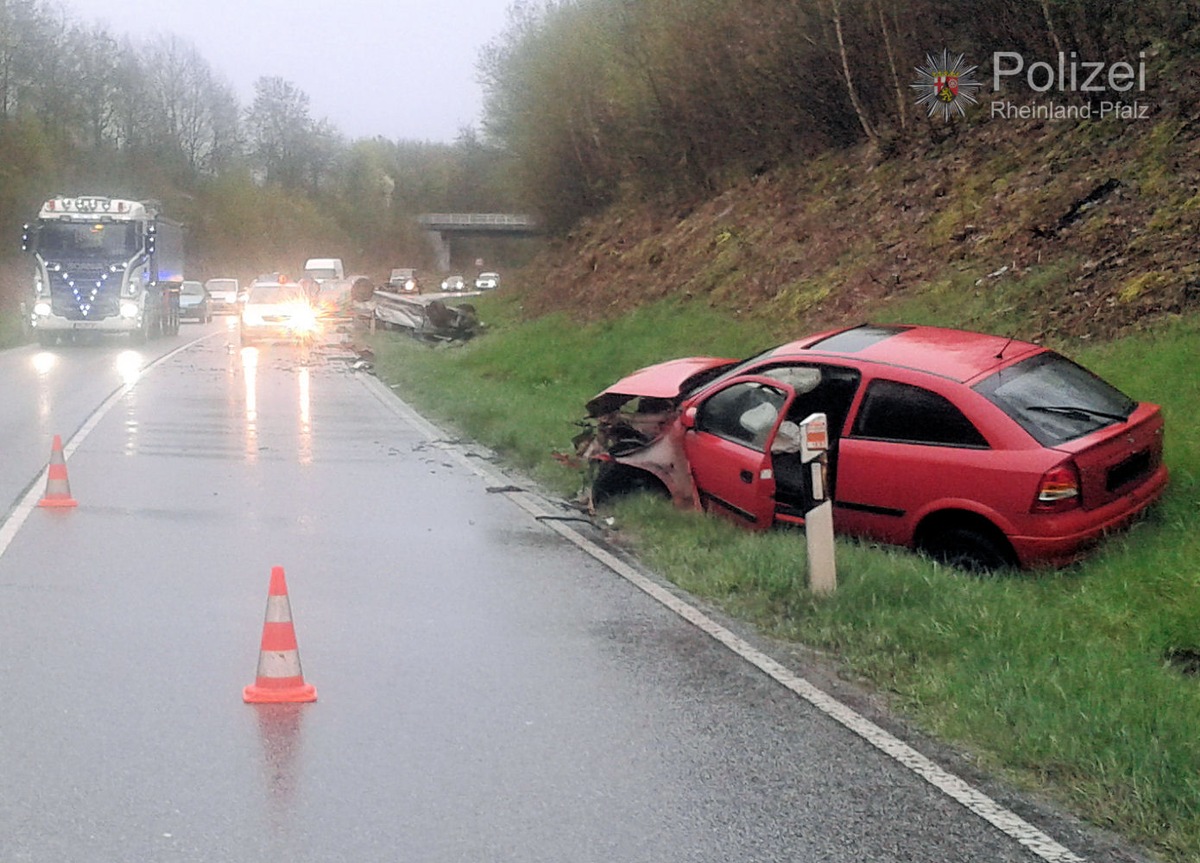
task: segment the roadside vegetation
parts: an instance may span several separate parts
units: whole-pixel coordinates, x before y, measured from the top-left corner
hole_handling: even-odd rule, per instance
[[[54,0],[8,0],[0,3],[0,275],[0,316],[13,316],[30,283],[28,261],[18,255],[22,223],[33,220],[42,202],[55,195],[83,194],[158,200],[165,215],[186,224],[186,277],[196,279],[233,275],[247,281],[260,272],[298,272],[305,259],[326,254],[343,258],[350,271],[381,280],[393,266],[432,268],[434,255],[415,218],[422,212],[522,211],[497,147],[484,142],[472,128],[464,128],[453,143],[347,138],[326,118],[313,115],[307,94],[287,80],[266,74],[257,79],[250,104],[241,104],[230,86],[182,33],[162,33],[140,42],[103,26],[72,20]],[[495,245],[483,238],[459,245],[464,256],[493,258]]]
[[[1013,572],[985,579],[947,569],[908,552],[838,540],[838,593],[818,600],[805,588],[805,542],[795,531],[754,535],[714,517],[679,511],[657,498],[632,498],[615,506],[613,540],[633,549],[648,565],[687,590],[718,603],[773,636],[825,650],[849,673],[890,694],[895,706],[931,733],[972,753],[978,762],[1050,797],[1087,818],[1181,861],[1200,858],[1200,676],[1200,444],[1189,428],[1200,407],[1200,380],[1194,372],[1200,313],[1192,313],[1119,341],[1071,348],[1069,354],[1140,399],[1161,403],[1167,422],[1166,460],[1173,474],[1169,493],[1149,517],[1109,541],[1083,563],[1062,571]],[[479,304],[491,331],[471,343],[431,348],[399,334],[379,333],[372,339],[379,374],[405,398],[460,433],[489,445],[556,493],[570,498],[580,486],[580,473],[562,463],[585,401],[628,370],[666,358],[698,354],[742,356],[787,337],[788,322],[757,320],[731,328],[727,317],[701,302],[662,301],[616,319],[579,325],[555,315],[522,321],[517,297],[489,297]],[[937,312],[909,317],[914,323],[952,323]]]

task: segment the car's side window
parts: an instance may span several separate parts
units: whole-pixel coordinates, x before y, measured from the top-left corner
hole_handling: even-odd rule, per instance
[[[826,413],[830,434],[835,439],[841,435],[847,416],[862,377],[857,370],[830,365],[811,365],[787,364],[757,370],[753,373],[775,379],[793,386],[796,396],[789,410],[788,419],[798,423],[814,412]]]
[[[710,433],[759,450],[765,450],[766,440],[786,400],[785,392],[761,383],[753,382],[744,382],[729,386],[710,397],[698,409],[695,426],[696,430]]]
[[[870,383],[854,423],[851,434],[855,437],[920,444],[980,448],[988,448],[988,443],[983,436],[959,409],[943,396],[920,387],[888,380],[879,379]]]

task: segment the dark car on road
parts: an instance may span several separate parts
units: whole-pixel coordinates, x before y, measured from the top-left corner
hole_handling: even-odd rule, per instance
[[[209,294],[201,281],[183,281],[180,290],[180,308],[179,313],[181,319],[194,319],[201,323],[211,322],[213,315]]]
[[[632,489],[661,490],[681,505],[717,512],[751,528],[804,523],[807,473],[793,463],[799,456],[786,442],[794,437],[796,425],[815,412],[827,414],[829,446],[828,481],[836,531],[844,535],[919,549],[945,562],[978,569],[1064,565],[1078,558],[1110,532],[1127,525],[1162,495],[1169,474],[1163,463],[1163,419],[1158,405],[1135,401],[1076,363],[1045,347],[1000,336],[924,326],[866,325],[804,337],[743,361],[706,357],[677,360],[637,371],[589,401],[590,430],[576,440],[591,465],[593,503]]]
[[[421,291],[419,279],[415,269],[411,268],[392,268],[385,286],[385,290],[396,293],[419,294]]]

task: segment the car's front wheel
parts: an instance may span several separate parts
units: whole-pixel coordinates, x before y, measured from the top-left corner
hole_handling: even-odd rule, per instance
[[[646,493],[670,499],[670,492],[660,479],[647,471],[616,462],[600,462],[591,485],[591,499],[594,506],[610,502],[621,496],[639,493]]]

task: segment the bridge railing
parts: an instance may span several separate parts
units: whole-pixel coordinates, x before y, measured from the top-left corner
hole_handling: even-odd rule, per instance
[[[534,216],[519,214],[489,213],[431,213],[418,215],[418,222],[428,227],[442,226],[457,227],[481,227],[536,228],[538,223]]]

